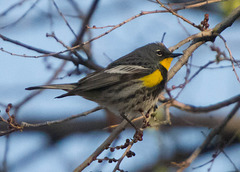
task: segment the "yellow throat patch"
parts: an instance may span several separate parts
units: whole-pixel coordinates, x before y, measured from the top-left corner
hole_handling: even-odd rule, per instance
[[[167,58],[161,61],[160,64],[165,68],[168,70],[169,70],[171,63],[173,59],[174,58],[168,57],[170,58]]]
[[[142,80],[145,87],[153,87],[159,84],[163,79],[162,75],[159,69],[156,70],[152,73],[148,75],[141,78],[139,79]]]
[[[159,84],[160,84],[163,79],[162,75],[159,69],[156,70],[152,73],[139,79],[139,80],[143,81],[144,86],[146,87],[150,87],[150,88],[155,86]],[[169,70],[171,63],[173,59],[173,58],[170,57],[165,59],[160,62],[161,65],[168,70]]]

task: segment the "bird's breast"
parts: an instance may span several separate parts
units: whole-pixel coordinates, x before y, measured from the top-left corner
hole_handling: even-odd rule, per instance
[[[146,87],[150,88],[158,85],[163,81],[163,77],[162,74],[158,68],[157,70],[156,70],[152,73],[141,78],[139,80],[143,81],[143,85]]]

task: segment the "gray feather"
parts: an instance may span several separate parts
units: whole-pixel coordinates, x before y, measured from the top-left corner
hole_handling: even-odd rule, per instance
[[[77,84],[76,83],[73,83],[69,84],[57,84],[47,85],[37,86],[25,88],[27,90],[43,89],[59,89],[67,91],[70,91],[76,88],[77,86]]]

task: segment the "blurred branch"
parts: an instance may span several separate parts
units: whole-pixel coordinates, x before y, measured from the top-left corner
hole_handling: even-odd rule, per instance
[[[3,164],[3,169],[1,169],[5,172],[9,171],[8,170],[7,161],[7,157],[9,149],[9,144],[10,146],[9,142],[10,143],[9,139],[10,141],[10,137],[8,134],[6,137],[5,147],[4,152],[3,161],[2,166]]]
[[[81,28],[77,37],[72,44],[72,46],[75,46],[82,43],[84,35],[88,29],[87,27],[90,22],[91,18],[92,18],[93,14],[96,10],[97,6],[100,1],[101,0],[94,0],[94,1],[91,6],[86,17],[83,17],[82,22]],[[88,58],[88,62],[91,63],[93,60],[91,50],[91,44],[84,45],[80,47],[86,54]],[[70,50],[79,58],[80,58],[79,55],[76,50]],[[92,32],[88,31],[89,40],[91,37],[91,33]]]
[[[2,17],[6,15],[8,14],[6,13],[8,13],[15,8],[22,5],[25,1],[26,3],[26,0],[22,0],[19,2],[14,4],[1,13],[0,12],[0,17]]]
[[[234,22],[240,15],[240,6],[239,6],[233,10],[231,14],[227,17],[220,23],[216,25],[213,29],[213,34],[217,36],[218,35],[227,28],[231,26]]]
[[[53,3],[59,14],[63,19],[66,24],[75,37],[76,39],[77,37],[77,36],[68,22],[61,11],[60,10],[54,0],[52,0]]]
[[[39,127],[25,127],[23,132],[40,132],[45,134],[49,136],[55,142],[62,138],[64,138],[75,133],[88,133],[94,131],[107,132],[106,128],[109,128],[109,124],[107,123],[106,119],[88,119],[87,122],[84,120],[72,120],[68,122],[64,122],[60,124],[52,125],[46,125]],[[178,113],[170,112],[174,114],[172,116],[170,113],[171,122],[171,126],[167,125],[161,125],[160,131],[161,130],[165,131],[165,130],[177,128],[182,127],[192,127],[196,128],[200,127],[213,128],[220,124],[223,120],[223,116],[226,114],[220,113],[222,114],[216,113],[211,113],[211,115],[195,115],[182,113]],[[45,123],[47,121],[56,121],[53,119],[42,119],[41,114],[36,112],[33,117],[32,113],[24,114],[29,117],[21,120],[28,123],[33,124]],[[240,121],[239,117],[234,120],[231,120],[230,122],[224,130],[224,137],[228,137],[237,130],[240,130],[240,126],[239,125]],[[9,125],[0,121],[0,136],[5,135],[9,133],[16,131],[14,130],[6,130]],[[55,116],[58,114],[52,113],[48,116]]]
[[[14,106],[14,114],[16,117],[17,113],[22,106],[33,98],[37,95],[43,91],[44,90],[40,90],[36,91],[27,96],[22,100]],[[67,63],[67,61],[63,61],[61,65],[59,67],[55,72],[51,78],[46,82],[46,86],[47,85],[51,84],[54,80],[59,74],[63,69],[64,67]]]
[[[212,130],[204,141],[201,146],[196,149],[188,159],[179,164],[175,164],[181,168],[177,171],[180,172],[181,172],[191,164],[198,156],[202,151],[203,150],[207,148],[207,147],[215,136],[222,132],[222,131],[227,124],[232,118],[236,113],[240,107],[240,100],[237,104],[229,114],[220,125]]]
[[[181,89],[178,93],[174,98],[172,98],[172,96],[170,96],[171,98],[172,99],[177,99],[181,93],[184,89],[186,85],[192,81],[192,79],[194,79],[201,71],[205,69],[210,65],[216,62],[215,61],[215,60],[211,61],[210,61],[206,64],[200,67],[191,77],[191,78],[188,79],[188,77],[190,74],[190,70],[191,69],[187,70],[187,74],[185,78],[184,76],[185,80],[184,83],[179,85],[180,86],[172,86],[172,89],[166,89],[167,93],[170,95],[171,95],[171,94],[170,91],[175,89],[177,88],[181,88]]]
[[[83,18],[84,14],[83,13],[80,9],[78,5],[75,1],[76,0],[69,0],[70,5],[72,6],[74,10],[78,13],[78,16],[79,18]]]
[[[13,128],[3,131],[0,131],[0,136],[3,136],[8,135],[13,132],[15,131],[17,131]]]
[[[209,106],[201,107],[196,107],[192,105],[187,105],[179,102],[175,100],[173,100],[170,104],[175,107],[182,110],[190,112],[195,112],[200,113],[213,111],[224,107],[229,105],[240,101],[240,94],[238,95],[223,101]]]
[[[227,42],[220,34],[219,36],[223,41],[227,50],[229,53],[230,59],[232,66],[233,70],[238,81],[239,83],[240,81],[240,80],[235,68],[234,63],[235,62],[238,66],[238,62],[237,64],[236,62],[232,55],[231,51],[228,46],[227,43]]]
[[[27,14],[33,9],[34,9],[34,8],[39,1],[40,0],[36,0],[34,4],[33,2],[33,4],[21,17],[14,22],[9,24],[5,26],[0,27],[0,29],[5,29],[6,28],[14,25],[21,21],[24,17],[26,17]],[[23,2],[22,0],[19,4],[15,4],[17,5],[21,5]],[[14,7],[16,6],[11,6]]]
[[[189,1],[177,3],[168,3],[168,6],[181,6],[177,8],[172,9],[175,11],[177,11],[183,9],[187,9],[199,7],[204,5],[208,5],[209,4],[224,1],[222,0],[205,0],[201,1],[197,0],[191,0],[193,1]]]
[[[98,4],[100,0],[94,0],[94,2],[93,2],[91,7],[90,10],[89,10],[87,15],[83,22],[81,30],[79,33],[79,36],[78,34],[77,38],[73,44],[73,46],[76,45],[80,44],[82,41],[82,39],[87,29],[87,26],[92,16],[95,11]]]
[[[0,106],[4,107],[5,109],[7,106],[7,105],[1,102],[0,101]],[[1,111],[0,110],[0,112],[1,112]]]

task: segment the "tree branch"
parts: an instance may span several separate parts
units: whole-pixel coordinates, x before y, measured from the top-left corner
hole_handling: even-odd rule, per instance
[[[59,59],[70,61],[74,63],[76,65],[80,64],[85,66],[89,68],[90,69],[96,70],[100,70],[103,68],[90,61],[81,59],[80,60],[71,55],[67,56],[62,55],[60,54],[66,52],[69,50],[65,50],[58,53],[54,53],[49,51],[34,47],[23,43],[19,41],[14,40],[5,36],[1,34],[0,33],[0,38],[5,41],[10,42],[16,45],[18,45],[20,46],[36,52],[43,54],[43,55],[38,56],[34,56],[20,55],[14,54],[15,56],[19,56],[33,58],[37,58],[51,56],[55,57]],[[0,50],[4,51],[3,50],[2,47]],[[11,55],[13,54],[12,52]]]
[[[179,109],[189,112],[195,112],[199,113],[208,112],[212,111],[217,110],[224,107],[237,102],[240,101],[240,94],[238,95],[223,101],[219,103],[214,104],[209,106],[201,107],[196,107],[191,105],[187,105],[179,102],[175,100],[174,99],[171,103],[171,105]]]
[[[180,42],[176,45],[172,47],[169,48],[171,52],[175,50],[184,44],[192,40],[193,40],[191,44],[184,52],[184,54],[178,61],[171,69],[168,74],[168,80],[172,79],[172,78],[181,68],[186,62],[187,64],[188,59],[191,55],[197,48],[203,44],[208,41],[210,41],[214,42],[215,38],[222,32],[227,28],[231,26],[234,22],[240,15],[240,6],[233,10],[233,11],[228,17],[218,24],[212,29],[206,30],[199,33],[191,36]]]
[[[81,30],[75,42],[74,44],[73,42],[73,46],[78,44],[82,42],[82,38],[83,38],[85,31],[86,33],[87,27],[87,26],[92,16],[95,11],[98,4],[100,0],[95,0],[92,5],[86,17],[83,22]]]
[[[102,107],[100,106],[97,107],[92,109],[88,111],[75,115],[73,115],[64,119],[59,120],[47,121],[39,123],[33,124],[25,122],[22,122],[19,126],[18,124],[18,128],[14,128],[14,126],[9,129],[10,130],[0,131],[0,136],[3,136],[11,133],[18,130],[23,130],[24,128],[37,127],[41,127],[54,125],[63,123],[80,117],[86,116],[91,113],[95,112],[102,109]],[[8,120],[3,120],[2,116],[1,118],[0,116],[1,120],[0,121],[1,121],[6,121]],[[8,123],[6,124],[11,125],[7,122],[4,123]]]
[[[107,148],[109,147],[109,146],[115,139],[125,128],[129,123],[127,122],[129,121],[123,120],[111,133],[109,137],[96,149],[92,155],[91,155],[81,164],[73,171],[76,172],[80,172],[92,163],[98,156],[99,155]],[[134,114],[135,116],[132,116],[128,119],[131,120],[137,115],[137,114]]]
[[[222,132],[222,131],[227,124],[232,118],[236,113],[240,107],[240,100],[237,104],[229,114],[220,125],[212,130],[204,141],[201,145],[201,146],[196,149],[188,159],[178,165],[181,167],[178,171],[179,172],[181,172],[191,164],[198,156],[203,150],[207,148],[207,147],[215,136]]]
[[[72,116],[61,120],[47,121],[42,123],[32,124],[26,122],[22,122],[21,125],[21,127],[25,128],[26,127],[40,127],[52,125],[59,124],[65,122],[81,117],[86,116],[91,113],[95,112],[102,109],[102,107],[100,106],[97,107],[90,110],[76,115],[72,115]]]

